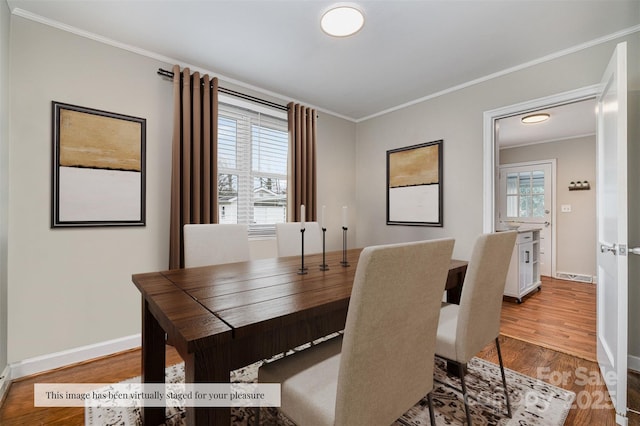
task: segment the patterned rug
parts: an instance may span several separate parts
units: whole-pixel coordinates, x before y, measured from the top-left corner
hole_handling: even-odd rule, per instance
[[[572,403],[575,397],[574,393],[551,385],[536,379],[505,369],[513,415],[512,419],[507,418],[499,366],[478,358],[470,360],[465,381],[469,393],[478,400],[489,402],[493,407],[487,407],[470,400],[473,425],[525,426],[536,425],[542,426],[563,425]],[[435,379],[442,383],[434,382],[435,388],[432,394],[437,425],[463,425],[466,420],[461,393],[454,389],[460,387],[459,378],[447,376],[444,362],[436,360]],[[139,408],[105,406],[103,407],[85,407],[85,426],[128,426],[141,425]],[[425,397],[393,424],[397,426],[418,426],[430,424],[427,398]],[[275,408],[261,408],[260,425],[296,426]],[[253,425],[255,421],[255,408],[231,408],[232,425]],[[231,382],[248,383],[254,382],[257,376],[257,370],[262,361],[232,372]],[[180,426],[184,424],[184,409],[180,407],[168,407],[166,426]],[[179,383],[184,381],[184,364],[178,364],[166,369],[166,382],[171,383]],[[139,382],[141,378],[137,377],[126,382]]]

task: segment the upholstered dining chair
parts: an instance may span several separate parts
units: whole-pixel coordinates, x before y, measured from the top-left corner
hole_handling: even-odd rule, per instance
[[[437,240],[368,247],[361,252],[355,275],[347,316],[344,335],[318,344],[309,348],[261,366],[258,372],[258,382],[281,383],[281,412],[298,425],[357,425],[390,424],[427,395],[432,423],[434,418],[430,395],[433,385],[434,362],[425,362],[425,358],[434,360],[434,345],[442,293],[446,282],[454,239]]]
[[[301,222],[288,222],[286,223],[276,223],[276,233],[278,257],[301,255]],[[322,253],[322,243],[321,230],[318,222],[306,222],[304,236],[304,254]]]
[[[185,267],[192,267],[246,261],[250,259],[250,255],[248,239],[248,229],[246,225],[240,224],[188,224],[184,226],[184,247]]]
[[[479,235],[476,239],[462,288],[460,304],[446,304],[441,308],[436,341],[436,356],[457,364],[461,383],[467,421],[470,426],[472,422],[467,400],[468,396],[464,377],[467,363],[491,341],[495,341],[499,361],[507,408],[507,415],[511,418],[511,409],[498,337],[499,333],[502,301],[506,278],[517,235],[515,231]]]

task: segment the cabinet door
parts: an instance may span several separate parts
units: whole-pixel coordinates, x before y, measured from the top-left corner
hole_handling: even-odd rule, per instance
[[[533,261],[533,243],[524,243],[518,245],[519,253],[519,289],[521,294],[530,287],[533,281],[533,267],[532,269]]]

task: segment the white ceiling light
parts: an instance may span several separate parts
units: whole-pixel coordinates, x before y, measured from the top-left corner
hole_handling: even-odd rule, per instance
[[[337,6],[327,11],[321,18],[321,27],[326,34],[337,37],[344,37],[352,35],[359,31],[364,26],[364,17],[361,11],[351,6]]]
[[[546,113],[537,113],[535,114],[529,115],[522,118],[521,121],[526,124],[533,124],[542,122],[547,120],[550,118],[550,114]]]

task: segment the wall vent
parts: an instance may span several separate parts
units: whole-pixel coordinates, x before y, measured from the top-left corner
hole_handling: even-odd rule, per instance
[[[594,280],[593,276],[581,274],[577,274],[565,272],[557,272],[556,277],[559,279],[581,282],[586,283],[592,283],[595,281]]]

